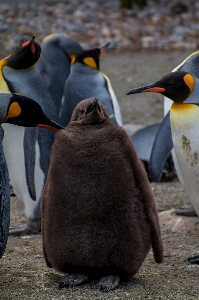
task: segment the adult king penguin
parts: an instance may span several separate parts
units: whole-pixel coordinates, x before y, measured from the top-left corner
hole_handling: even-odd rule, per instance
[[[199,215],[199,164],[198,160],[199,142],[199,102],[198,98],[199,84],[199,79],[187,72],[181,71],[175,71],[177,72],[172,72],[153,84],[152,84],[131,90],[128,94],[131,94],[143,92],[158,92],[169,98],[174,102],[171,106],[170,111],[164,119],[156,136],[151,154],[150,165],[150,169],[151,175],[154,181],[159,181],[161,177],[163,166],[168,155],[173,147],[175,151],[180,170],[184,184],[185,189],[198,215]]]
[[[64,88],[65,82],[70,73],[71,60],[73,56],[75,56],[80,53],[83,49],[77,41],[70,37],[66,34],[62,33],[56,34],[50,34],[49,36],[45,37],[41,44],[41,55],[39,60],[35,67],[36,69],[41,75],[44,81],[50,92],[55,104],[58,115],[60,110],[62,97],[64,92]]]
[[[18,199],[24,202],[25,209],[25,213],[28,219],[26,227],[14,228],[10,230],[10,234],[26,234],[39,232],[41,224],[40,201],[41,194],[47,173],[50,159],[50,152],[51,146],[54,140],[54,133],[44,129],[30,128],[19,127],[8,124],[3,125],[5,135],[3,141],[3,146],[5,157],[7,162],[10,179],[11,184]],[[40,48],[39,44],[35,42],[35,36],[31,37],[23,36],[13,53],[4,59],[0,61],[0,92],[7,93],[18,93],[33,99],[39,104],[46,115],[51,119],[58,123],[59,121],[53,101],[49,92],[41,77],[35,69],[34,66],[38,60],[40,55]],[[16,152],[18,154],[16,160]],[[36,200],[31,202],[31,199]]]
[[[177,67],[172,70],[172,72],[178,71],[182,71],[189,72],[197,78],[199,78],[199,51],[196,51],[190,55],[180,64]],[[192,204],[186,204],[176,209],[176,214],[183,215],[192,216],[196,215],[196,213],[194,209]],[[181,173],[179,168],[174,149],[172,151],[172,155],[176,171],[179,179],[182,184],[184,184],[183,182]],[[170,109],[171,106],[173,102],[172,100],[166,97],[164,97],[164,115],[166,115]]]
[[[120,109],[117,99],[110,82],[109,78],[104,74],[99,71],[99,60],[101,52],[110,44],[106,43],[99,48],[97,48],[90,50],[84,50],[79,54],[73,58],[71,68],[71,72],[65,83],[64,93],[62,105],[60,112],[61,121],[64,126],[68,124],[70,120],[73,111],[78,103],[83,99],[89,98],[93,97],[98,96],[112,121],[116,124],[122,126],[122,121]]]
[[[18,125],[22,126],[26,126],[46,128],[55,130],[62,129],[62,127],[48,118],[43,112],[39,104],[29,98],[14,94],[0,93],[0,124],[4,122]],[[6,163],[3,151],[2,144],[2,140],[4,135],[2,127],[0,125],[0,259],[4,253],[6,247],[8,236],[9,231],[10,215],[10,198],[9,177]]]
[[[152,246],[156,263],[161,263],[163,259],[163,249],[157,212],[153,195],[144,167],[137,156],[130,139],[122,127],[113,124],[102,104],[97,99],[90,98],[80,102],[75,109],[68,126],[56,134],[51,153],[51,158],[49,170],[41,201],[42,217],[42,231],[44,256],[48,267],[54,267],[58,272],[69,273],[59,284],[59,288],[77,285],[87,280],[89,276],[100,279],[100,290],[106,292],[116,287],[122,279],[127,279],[137,273]]]

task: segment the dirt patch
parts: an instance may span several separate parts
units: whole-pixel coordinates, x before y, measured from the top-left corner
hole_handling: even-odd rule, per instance
[[[198,234],[193,235],[187,234],[173,233],[165,229],[162,233],[165,250],[165,262],[159,265],[154,262],[152,252],[150,252],[142,267],[139,272],[131,282],[121,284],[117,289],[106,294],[98,291],[98,282],[93,282],[74,288],[57,289],[57,284],[63,275],[56,273],[53,269],[49,269],[45,266],[42,251],[41,235],[37,235],[20,237],[9,237],[8,243],[5,254],[0,261],[0,272],[1,276],[0,287],[1,291],[0,300],[23,299],[78,299],[93,300],[102,299],[106,300],[119,299],[181,299],[199,299],[199,287],[198,283],[199,273],[198,267],[189,267],[185,261],[188,256],[199,254],[199,239]],[[161,121],[163,113],[162,96],[154,94],[145,94],[126,96],[126,93],[132,88],[151,83],[166,74],[186,57],[191,52],[174,52],[166,53],[160,52],[150,53],[146,52],[134,53],[122,53],[110,52],[103,57],[101,62],[102,70],[109,76],[117,96],[120,102],[122,113],[124,123],[134,123],[145,125]],[[187,196],[181,184],[177,180],[171,183],[151,183],[159,211],[163,211],[169,209],[177,207],[188,202]],[[23,224],[27,221],[23,213],[23,206],[18,202],[16,198],[11,197],[11,226]]]

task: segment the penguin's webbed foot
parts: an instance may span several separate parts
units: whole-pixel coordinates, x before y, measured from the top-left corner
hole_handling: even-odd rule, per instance
[[[183,205],[177,209],[176,208],[175,213],[176,215],[189,216],[197,216],[197,215],[194,208],[192,204],[185,204]]]
[[[72,287],[78,285],[79,285],[84,282],[88,280],[88,276],[78,273],[73,273],[69,274],[69,275],[65,277],[59,282],[58,287],[59,288],[68,287],[66,286]]]
[[[37,234],[41,232],[41,218],[37,218],[39,219],[28,219],[27,225],[25,226],[10,227],[9,231],[9,235],[21,236],[26,235]]]
[[[119,284],[120,280],[120,276],[116,275],[112,275],[104,277],[103,276],[100,280],[99,285],[99,290],[105,292],[107,292],[116,288]]]
[[[196,255],[196,256],[185,259],[189,262],[190,265],[195,265],[193,264],[198,265],[199,265],[199,255]]]

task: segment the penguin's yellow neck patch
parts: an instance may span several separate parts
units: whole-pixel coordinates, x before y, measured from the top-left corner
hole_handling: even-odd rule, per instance
[[[192,75],[190,74],[186,74],[183,78],[184,81],[189,88],[190,90],[190,95],[194,87],[194,79]]]
[[[18,103],[17,102],[13,102],[10,106],[8,112],[6,119],[6,120],[18,116],[21,114],[21,109]]]
[[[76,59],[76,56],[74,55],[69,55],[69,57],[71,61],[71,65],[75,63]]]
[[[93,69],[97,69],[97,65],[95,61],[92,57],[87,57],[83,59],[83,62],[90,67],[95,68]]]
[[[48,40],[56,35],[55,33],[52,33],[50,34],[43,39],[43,42]]]
[[[7,62],[6,61],[7,57],[4,59],[0,60],[0,92],[3,93],[10,93],[10,92],[5,80],[4,81],[3,72],[3,67],[6,66]]]

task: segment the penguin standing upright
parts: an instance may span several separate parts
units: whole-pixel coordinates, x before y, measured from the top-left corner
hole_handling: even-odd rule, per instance
[[[72,113],[78,103],[83,99],[98,96],[112,121],[116,124],[122,126],[122,121],[121,114],[118,102],[114,92],[111,85],[110,81],[107,76],[99,71],[99,60],[100,54],[103,49],[109,45],[108,43],[101,47],[90,50],[84,50],[79,54],[72,60],[71,71],[69,76],[66,81],[64,91],[62,106],[59,114],[61,119],[62,124],[65,126],[69,123]]]
[[[69,75],[70,71],[71,60],[72,56],[79,54],[83,50],[79,43],[74,39],[63,33],[57,34],[51,34],[44,39],[41,44],[41,56],[38,62],[35,67],[42,77],[44,81],[50,92],[55,104],[58,115],[60,110],[62,97],[64,92],[64,87],[66,79]]]
[[[169,98],[174,102],[171,107],[169,112],[164,119],[156,136],[151,154],[150,165],[151,176],[155,181],[159,181],[161,177],[164,164],[167,157],[173,147],[175,151],[178,163],[184,184],[185,189],[198,215],[199,215],[199,163],[198,159],[199,143],[199,100],[198,96],[199,90],[199,79],[187,72],[181,71],[175,71],[177,72],[172,72],[153,84],[152,84],[131,90],[128,94],[131,94],[143,92],[158,92]]]
[[[180,64],[175,68],[171,71],[173,72],[178,71],[182,71],[189,72],[197,78],[199,78],[199,51],[195,51],[197,52],[194,52],[190,55]],[[196,213],[192,205],[193,204],[186,204],[176,209],[176,214],[183,215],[194,216],[197,214]],[[179,168],[174,149],[172,151],[172,155],[176,171],[178,178],[183,185],[183,181],[181,173]],[[166,97],[164,97],[164,116],[168,113],[173,102],[172,100]]]
[[[0,124],[5,122],[22,126],[41,127],[57,130],[62,128],[62,127],[49,119],[47,117],[43,112],[39,104],[32,100],[26,97],[19,95],[4,93],[0,93]],[[6,247],[8,236],[9,231],[10,215],[10,198],[9,177],[6,163],[3,151],[2,144],[2,140],[4,135],[2,127],[0,126],[0,259],[4,253]]]
[[[102,104],[96,99],[91,98],[80,102],[75,109],[70,122],[67,127],[56,134],[51,153],[51,158],[49,170],[41,201],[42,219],[42,232],[44,256],[48,267],[52,267],[61,272],[70,274],[59,283],[59,287],[78,285],[87,280],[88,276],[100,278],[100,289],[105,292],[116,287],[121,279],[127,279],[133,276],[140,268],[149,250],[152,246],[156,263],[161,263],[163,259],[163,249],[157,213],[152,191],[145,170],[137,156],[130,139],[123,128],[112,123]]]
[[[7,162],[10,179],[11,184],[18,199],[23,201],[25,206],[25,211],[28,221],[26,228],[21,227],[12,229],[9,233],[16,234],[22,234],[35,233],[40,231],[41,216],[40,209],[40,198],[47,173],[50,159],[50,152],[51,146],[54,140],[54,133],[44,129],[30,128],[17,127],[10,124],[3,124],[5,135],[3,141],[3,146],[5,157]],[[11,55],[0,61],[0,92],[9,93],[18,93],[34,99],[40,105],[44,112],[49,118],[54,120],[59,124],[59,119],[57,115],[54,103],[48,90],[41,77],[35,69],[33,65],[38,61],[40,53],[40,45],[34,41],[35,37],[31,38],[23,36],[16,48]],[[32,198],[35,202],[31,201]]]

